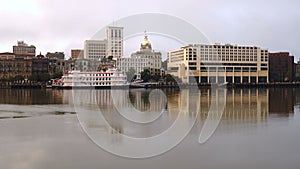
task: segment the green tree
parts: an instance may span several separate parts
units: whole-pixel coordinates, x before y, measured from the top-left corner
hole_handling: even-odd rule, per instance
[[[22,75],[18,75],[14,77],[15,82],[16,81],[23,80],[25,79]]]
[[[141,73],[141,77],[143,81],[148,82],[151,78],[151,74],[149,69],[144,69]]]
[[[168,82],[174,82],[175,81],[172,75],[168,74],[165,76],[165,81]]]
[[[130,67],[132,68],[128,68],[130,69],[126,72],[127,77],[127,81],[130,82],[134,80],[136,75],[134,74],[136,73],[134,68]]]
[[[37,74],[32,74],[29,78],[30,81],[38,81],[38,79],[39,79]]]
[[[156,81],[157,83],[161,78],[161,76],[159,75],[156,75],[152,76],[152,79]]]
[[[62,70],[61,72],[60,68],[56,68],[56,69],[52,77],[50,78],[54,79],[59,78],[60,79],[63,75]]]
[[[38,76],[38,78],[39,76],[38,81],[42,82],[46,82],[50,80],[50,75],[48,74],[41,74]]]

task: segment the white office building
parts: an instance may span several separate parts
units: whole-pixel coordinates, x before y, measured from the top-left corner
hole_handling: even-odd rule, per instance
[[[113,56],[113,58],[119,58],[123,57],[123,27],[108,26],[106,29],[107,47],[107,56]]]
[[[86,40],[84,43],[84,58],[87,59],[93,59],[97,60],[101,59],[106,56],[107,48],[107,40]]]
[[[140,50],[134,53],[132,53],[130,58],[118,58],[117,61],[117,67],[126,72],[131,68],[133,68],[137,74],[141,73],[145,68],[149,69],[152,75],[157,75],[161,74],[162,62],[162,56],[160,52],[157,52],[153,50],[150,42],[146,33],[145,34],[144,39],[141,44]]]
[[[268,62],[269,56],[268,49],[264,49],[254,46],[223,45],[219,44],[209,45],[196,44],[192,45],[184,46],[177,50],[171,51],[168,54],[168,73],[177,77],[184,83],[222,83],[226,82],[231,83],[267,83],[269,78],[268,75]]]

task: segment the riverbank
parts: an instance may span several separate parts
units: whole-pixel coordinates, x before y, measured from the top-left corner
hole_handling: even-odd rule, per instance
[[[42,88],[46,88],[46,83],[37,82],[25,83],[19,83],[7,82],[3,82],[1,83],[0,84],[0,89],[27,89]]]
[[[222,85],[222,87],[233,88],[267,88],[282,87],[286,88],[295,87],[300,87],[300,82],[278,82],[274,83],[260,83],[256,84],[254,83],[230,84]],[[53,86],[48,86],[44,83],[0,83],[0,89],[20,89],[43,88],[64,89],[71,89],[73,88],[68,88]],[[138,87],[141,88],[187,88],[191,87],[206,88],[211,88],[212,84],[174,84],[176,83],[168,84],[164,84],[160,83],[162,84],[157,84],[145,85],[145,87]],[[112,87],[105,87],[103,89],[107,89]],[[129,88],[137,88],[135,87],[130,87],[129,85]],[[101,89],[103,88],[95,88],[97,89]],[[217,86],[219,85],[214,85]],[[126,88],[128,87],[123,87]]]

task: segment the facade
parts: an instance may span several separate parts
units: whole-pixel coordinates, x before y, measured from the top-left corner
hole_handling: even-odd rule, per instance
[[[57,72],[61,72],[63,73],[69,71],[74,70],[75,66],[75,61],[74,59],[66,60],[59,59],[53,58],[54,59],[49,59],[49,72],[50,76],[52,76]]]
[[[56,52],[54,53],[48,52],[46,55],[47,58],[52,59],[56,59],[54,58],[58,59],[62,59],[62,61],[65,57],[65,56],[64,52]]]
[[[117,67],[126,72],[131,68],[133,68],[137,74],[141,73],[145,68],[149,69],[152,75],[159,75],[161,74],[162,62],[162,56],[160,52],[157,52],[153,50],[150,42],[148,38],[147,34],[145,34],[144,39],[141,44],[140,50],[132,54],[130,58],[118,58],[117,61]]]
[[[71,59],[84,58],[84,50],[78,49],[72,49],[71,52]]]
[[[113,58],[119,58],[123,57],[123,27],[119,27],[109,26],[106,29],[107,47],[107,56],[113,56]]]
[[[0,53],[0,59],[3,60],[13,60],[15,58],[15,54],[13,53],[6,52],[4,53]]]
[[[17,46],[13,46],[13,52],[17,58],[24,58],[28,57],[31,58],[35,57],[36,53],[36,47],[32,45],[28,45],[23,41],[18,41],[17,44]]]
[[[300,81],[300,59],[297,63],[296,65],[295,63],[295,77],[297,81]]]
[[[289,52],[281,52],[277,53],[270,53],[269,56],[269,73],[270,81],[273,82],[289,82],[293,81],[294,77],[294,56],[290,56]]]
[[[86,40],[84,44],[84,59],[89,59],[98,60],[104,58],[106,56],[107,48],[107,40]]]
[[[25,78],[23,79],[27,79],[30,77],[32,70],[32,59],[20,58],[0,58],[0,79],[11,79],[16,77],[17,76],[21,76]]]
[[[171,51],[168,54],[168,73],[179,78],[184,83],[222,83],[226,82],[239,84],[240,83],[268,83],[268,64],[269,54],[267,49],[262,49],[258,47],[252,46],[223,45],[219,44],[207,45],[195,44],[193,45],[184,46],[177,50]]]
[[[99,68],[101,64],[101,61],[97,60],[85,59],[76,59],[74,65],[74,70],[77,70],[82,72],[91,71],[97,71]]]
[[[49,59],[40,54],[40,55],[35,56],[37,57],[32,58],[32,75],[40,75],[49,74]]]

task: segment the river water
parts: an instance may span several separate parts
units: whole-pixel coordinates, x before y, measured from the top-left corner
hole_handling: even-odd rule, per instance
[[[130,169],[140,168],[147,169],[181,169],[185,168],[210,169],[251,169],[255,168],[274,169],[300,169],[300,88],[272,88],[270,89],[219,89],[215,90],[207,89],[196,90],[192,89],[166,89],[162,90],[152,89],[110,90],[66,90],[38,89],[26,90],[0,89],[0,169],[97,169],[95,168]]]

